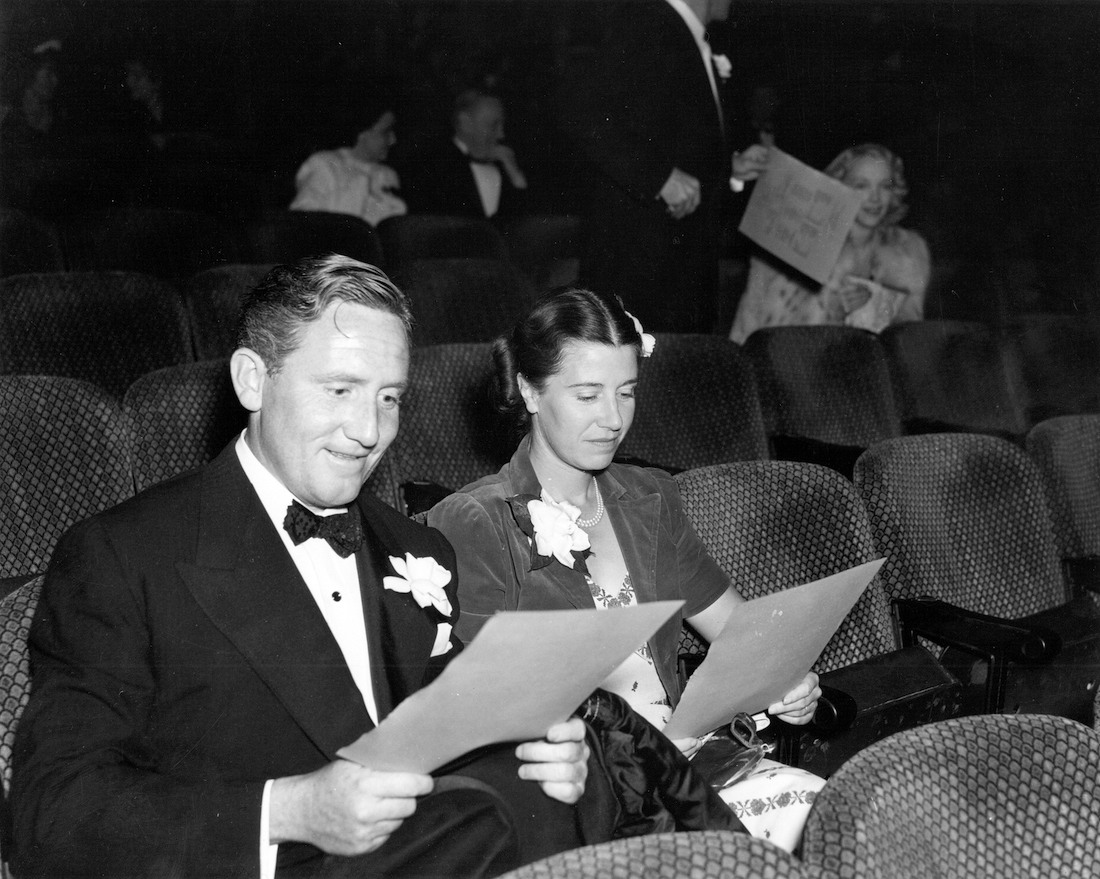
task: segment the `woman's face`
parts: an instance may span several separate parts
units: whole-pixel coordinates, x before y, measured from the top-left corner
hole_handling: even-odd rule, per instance
[[[586,342],[572,342],[567,344],[559,371],[548,379],[540,392],[520,377],[520,386],[532,423],[531,429],[534,454],[549,454],[565,465],[582,471],[598,471],[607,468],[630,428],[634,415],[638,368],[636,349],[632,346],[618,346]]]
[[[894,183],[890,167],[883,159],[871,156],[864,156],[853,161],[844,180],[847,185],[867,195],[855,219],[856,224],[868,229],[875,229],[894,205]]]
[[[365,161],[382,162],[386,160],[389,150],[397,140],[394,130],[396,119],[392,112],[386,111],[372,127],[360,132],[356,145],[356,151]]]

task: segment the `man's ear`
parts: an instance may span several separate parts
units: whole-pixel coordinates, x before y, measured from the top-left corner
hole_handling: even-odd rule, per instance
[[[517,384],[526,406],[526,410],[531,414],[536,414],[538,411],[538,392],[526,379],[522,374],[517,374]]]
[[[242,347],[235,350],[230,359],[230,373],[235,392],[241,404],[251,412],[257,412],[261,409],[264,385],[269,378],[266,367],[260,355],[251,349]]]

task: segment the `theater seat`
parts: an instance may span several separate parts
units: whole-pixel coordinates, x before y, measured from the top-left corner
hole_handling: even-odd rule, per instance
[[[426,214],[412,214],[387,218],[378,224],[377,230],[387,266],[392,269],[414,260],[467,258],[508,260],[508,250],[503,238],[495,226],[487,220],[473,217]]]
[[[212,268],[198,273],[188,280],[183,289],[183,298],[188,317],[196,359],[201,360],[228,357],[235,348],[235,328],[241,305],[245,297],[272,268],[271,264],[235,264]]]

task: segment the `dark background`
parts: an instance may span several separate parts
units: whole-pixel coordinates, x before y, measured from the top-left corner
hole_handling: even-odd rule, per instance
[[[891,3],[739,0],[727,25],[715,28],[714,41],[731,56],[742,102],[756,85],[774,85],[783,99],[777,122],[780,147],[819,168],[843,148],[868,139],[884,143],[904,156],[911,189],[908,224],[926,234],[937,266],[929,316],[994,318],[1006,312],[1048,310],[1100,315],[1100,261],[1097,70],[1100,59],[1100,4],[1047,2]],[[63,95],[72,132],[92,172],[112,159],[103,141],[123,94],[121,61],[134,54],[151,56],[163,67],[166,96],[203,160],[258,177],[271,206],[286,206],[293,194],[293,172],[310,151],[343,143],[333,127],[336,110],[367,90],[385,91],[397,108],[399,142],[392,159],[446,123],[451,96],[463,86],[487,80],[498,87],[508,107],[508,132],[546,210],[577,211],[584,178],[555,122],[560,72],[596,46],[612,3],[599,0],[7,0],[0,7],[3,103],[11,103],[12,67],[26,49],[52,36],[64,40]]]

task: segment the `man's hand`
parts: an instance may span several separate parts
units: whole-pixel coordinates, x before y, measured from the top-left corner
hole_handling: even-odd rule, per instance
[[[770,154],[769,148],[760,144],[755,144],[740,152],[735,152],[732,157],[732,168],[731,173],[732,177],[743,182],[756,180],[766,167]]]
[[[813,672],[809,672],[800,684],[793,689],[778,702],[774,703],[767,709],[768,713],[788,723],[796,725],[803,725],[808,723],[812,720],[821,692],[818,682],[818,676]]]
[[[590,752],[584,741],[586,725],[578,718],[572,718],[565,722],[556,724],[549,729],[544,740],[524,743],[518,746],[515,753],[525,763],[519,769],[519,776],[524,779],[537,781],[544,792],[552,798],[568,804],[576,803],[584,793],[587,774],[587,760]]]
[[[431,776],[401,772],[378,772],[348,761],[338,760],[310,774],[276,779],[271,788],[269,808],[269,837],[272,844],[294,841],[311,843],[326,853],[344,856],[352,856],[377,850],[416,808],[416,797],[430,793],[434,785]]]
[[[659,197],[664,200],[672,217],[678,220],[692,213],[698,208],[701,197],[701,189],[700,182],[693,176],[674,167],[669,177],[659,192]]]
[[[500,163],[515,189],[526,189],[528,184],[525,176],[519,165],[514,151],[511,147],[501,143],[497,143],[493,147],[491,159]]]

